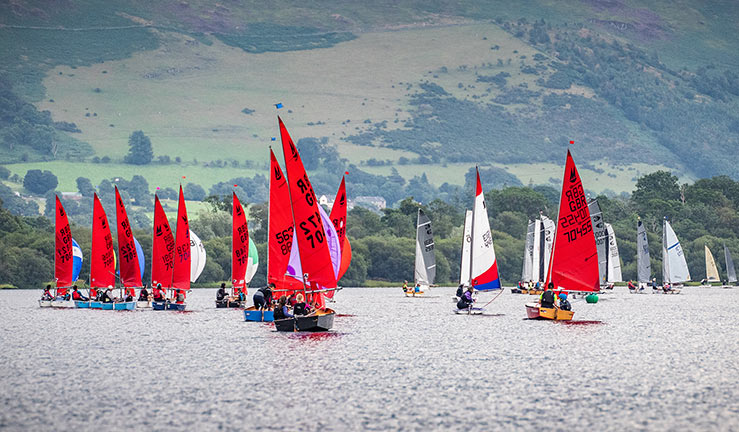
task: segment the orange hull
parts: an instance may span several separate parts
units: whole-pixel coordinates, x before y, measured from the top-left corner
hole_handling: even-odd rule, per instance
[[[527,304],[526,307],[527,315],[529,319],[543,319],[567,321],[573,320],[574,312],[572,311],[567,311],[557,308],[542,308],[537,304]]]

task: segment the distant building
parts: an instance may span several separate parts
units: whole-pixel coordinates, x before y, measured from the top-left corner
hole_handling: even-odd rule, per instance
[[[333,203],[329,201],[326,195],[321,195],[318,201],[320,205],[328,206],[329,208],[331,207]]]
[[[358,196],[352,200],[349,200],[347,204],[348,208],[350,209],[356,206],[364,207],[374,211],[380,211],[386,207],[386,201],[383,197],[379,196]]]

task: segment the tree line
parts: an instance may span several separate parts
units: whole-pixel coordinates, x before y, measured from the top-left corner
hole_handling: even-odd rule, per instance
[[[721,252],[724,243],[739,257],[739,183],[724,175],[700,180],[692,184],[679,184],[677,177],[666,171],[659,171],[639,178],[632,194],[617,197],[597,196],[605,221],[612,224],[618,241],[624,279],[636,278],[636,223],[640,217],[648,231],[653,277],[661,277],[661,234],[663,217],[669,218],[683,246],[693,280],[701,280],[705,275],[703,246],[708,245],[716,256],[720,272],[726,277]],[[434,199],[422,204],[413,197],[404,198],[395,207],[376,212],[356,206],[347,215],[347,233],[352,245],[352,264],[340,283],[345,286],[360,286],[371,280],[398,282],[413,277],[417,209],[422,208],[431,219],[435,238],[437,266],[437,284],[458,284],[464,211],[472,202],[472,184],[459,191],[453,200]],[[527,223],[541,213],[555,218],[558,211],[559,191],[549,186],[514,186],[488,190],[485,194],[500,274],[505,284],[514,284],[520,276]],[[0,206],[0,283],[26,288],[35,288],[52,281],[54,248],[53,221],[43,216],[20,216],[12,213],[3,202]],[[209,287],[230,279],[231,259],[230,195],[210,196],[211,209],[198,214],[191,222],[191,228],[203,240],[208,256],[207,264],[198,282]],[[259,254],[259,268],[251,286],[266,284],[268,206],[265,202],[248,206],[250,237],[256,243]],[[72,224],[72,234],[88,257],[91,235],[90,224]],[[145,251],[151,251],[151,227],[133,231]],[[115,217],[112,201],[105,204],[112,225]],[[147,254],[145,281],[149,276],[150,258]],[[85,262],[82,274],[84,278],[88,266]]]

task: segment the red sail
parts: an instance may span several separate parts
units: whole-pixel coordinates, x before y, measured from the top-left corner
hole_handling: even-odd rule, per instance
[[[249,236],[246,216],[239,200],[235,193],[233,193],[233,209],[232,214],[233,218],[232,227],[232,282],[235,292],[242,291],[246,294],[246,284],[245,279],[248,261]]]
[[[175,245],[175,240],[170,228],[168,220],[159,199],[155,194],[154,226],[153,231],[152,254],[152,266],[151,277],[152,287],[156,287],[160,283],[164,289],[170,288],[172,283],[173,260],[173,256]]]
[[[176,227],[176,237],[175,244],[174,263],[172,277],[172,288],[179,289],[189,290],[190,286],[191,258],[191,250],[189,230],[189,223],[182,187],[180,184],[178,212]]]
[[[65,295],[67,291],[65,287],[71,286],[73,282],[73,251],[72,238],[67,215],[57,195],[55,212],[56,216],[55,221],[55,274],[57,295],[61,296]]]
[[[290,277],[285,276],[289,262],[292,244],[293,226],[292,211],[290,205],[290,196],[287,181],[272,150],[270,149],[271,166],[270,171],[270,183],[268,237],[268,282],[276,284],[277,290],[274,294],[278,297],[283,294],[289,295],[289,292],[278,290],[288,290],[302,288],[302,283]]]
[[[568,291],[599,291],[599,272],[596,245],[589,212],[581,180],[571,155],[568,149],[558,219],[555,234],[555,239],[547,278],[547,282],[552,282],[556,288]]]
[[[94,197],[92,239],[90,259],[90,288],[111,288],[115,286],[115,256],[112,236],[108,220],[103,207],[96,193],[95,192]]]
[[[338,235],[339,244],[341,249],[341,257],[339,270],[337,280],[340,280],[345,273],[351,261],[351,249],[348,238],[346,236],[347,203],[345,182],[345,178],[343,177],[331,210],[330,218]],[[333,298],[334,291],[328,291],[325,293],[328,298]]]
[[[123,287],[141,287],[142,285],[138,256],[133,235],[122,198],[116,186],[115,190],[116,195],[117,233],[118,239],[120,279]]]
[[[287,176],[293,213],[293,217],[302,270],[304,274],[308,274],[308,281],[313,282],[325,288],[336,288],[336,280],[329,250],[327,244],[321,216],[318,210],[318,204],[311,184],[297,150],[282,121],[278,118],[285,163],[285,171]]]

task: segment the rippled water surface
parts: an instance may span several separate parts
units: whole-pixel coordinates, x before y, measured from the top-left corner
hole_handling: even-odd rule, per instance
[[[242,311],[214,309],[215,290],[197,290],[190,296],[189,312],[58,310],[37,308],[38,291],[0,291],[0,429],[7,430],[217,430],[386,430],[391,429],[414,430],[739,430],[739,335],[737,313],[739,289],[686,288],[681,295],[629,295],[622,287],[593,305],[575,300],[575,322],[569,324],[525,320],[524,304],[533,297],[504,293],[487,307],[489,316],[452,315],[452,288],[434,289],[435,298],[407,298],[397,289],[344,289],[333,306],[338,314],[332,332],[319,334],[280,334],[270,324],[244,323]],[[482,293],[478,303],[486,303],[493,295]]]

